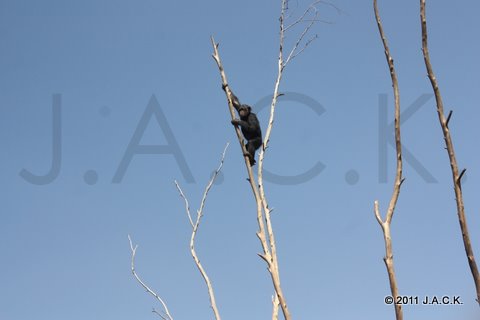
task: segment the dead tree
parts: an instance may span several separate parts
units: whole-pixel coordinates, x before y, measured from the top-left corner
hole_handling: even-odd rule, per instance
[[[420,0],[420,14],[422,34],[422,50],[427,73],[435,96],[438,119],[441,127],[450,163],[451,170],[454,189],[456,201],[457,213],[462,235],[465,251],[470,269],[472,274],[476,289],[477,301],[480,305],[480,277],[473,250],[468,230],[467,222],[465,214],[462,190],[461,181],[466,169],[459,171],[449,127],[449,122],[451,118],[452,110],[446,118],[444,111],[444,106],[438,83],[431,64],[428,47],[428,39],[426,19],[426,0]]]
[[[397,201],[398,201],[401,186],[404,180],[402,177],[402,154],[400,128],[400,100],[399,87],[393,60],[388,46],[387,39],[384,33],[377,5],[377,0],[373,0],[375,16],[379,32],[385,52],[385,56],[388,64],[393,88],[395,104],[395,135],[396,157],[396,174],[394,184],[393,191],[387,211],[385,220],[382,220],[380,213],[378,201],[374,202],[374,214],[383,231],[385,246],[385,255],[384,260],[388,274],[392,298],[395,308],[396,320],[403,320],[403,315],[402,306],[397,303],[398,289],[395,272],[394,265],[392,244],[390,228]]]
[[[280,97],[279,89],[284,70],[287,65],[307,48],[312,41],[317,38],[317,34],[307,39],[307,38],[314,24],[320,20],[318,19],[319,13],[317,7],[323,1],[315,1],[307,8],[299,18],[295,20],[290,24],[286,26],[286,22],[288,7],[288,0],[281,0],[281,11],[279,21],[279,51],[277,69],[277,77],[274,86],[273,95],[270,110],[270,115],[268,124],[258,158],[258,172],[257,170],[258,181],[255,180],[248,156],[245,156],[245,162],[248,174],[248,178],[255,200],[257,208],[257,221],[259,229],[257,233],[263,252],[258,255],[266,262],[268,271],[272,280],[275,292],[273,299],[272,319],[277,319],[279,306],[286,320],[292,319],[280,281],[279,267],[277,256],[277,250],[274,232],[271,219],[271,214],[272,210],[268,204],[263,181],[263,165],[265,153],[268,147],[274,121],[275,109],[279,95]],[[227,99],[232,120],[236,117],[233,104],[232,96],[218,50],[219,46],[212,37],[213,57],[219,69],[223,87],[225,88]],[[288,53],[284,55],[284,41],[286,32],[302,24],[306,24]],[[240,129],[237,127],[235,128],[238,140],[244,155],[247,155]]]

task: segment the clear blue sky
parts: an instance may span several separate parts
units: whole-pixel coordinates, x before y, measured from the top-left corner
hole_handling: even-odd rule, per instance
[[[253,105],[265,130],[268,113],[258,101],[272,94],[276,69],[280,1],[92,1],[24,1],[0,0],[0,145],[2,151],[0,174],[0,320],[154,319],[151,308],[160,306],[135,283],[129,271],[130,256],[127,233],[138,243],[137,270],[168,303],[175,319],[212,319],[207,292],[188,252],[190,226],[172,180],[178,178],[194,209],[227,141],[231,142],[221,179],[210,193],[197,243],[198,253],[213,282],[223,319],[270,319],[272,286],[259,253],[254,205],[241,154],[230,120],[209,38],[215,35],[231,86],[243,102]],[[286,69],[281,89],[291,101],[280,101],[265,168],[280,176],[300,175],[321,161],[324,170],[306,180],[285,186],[285,176],[266,184],[270,205],[274,207],[274,224],[278,242],[282,283],[294,319],[394,319],[393,308],[382,303],[389,291],[382,234],[372,212],[373,200],[379,199],[383,214],[390,197],[394,170],[394,149],[382,140],[392,119],[393,98],[389,76],[370,1],[333,1],[343,12],[339,14],[329,6],[319,6],[326,22],[314,27],[320,37]],[[459,230],[448,162],[421,53],[418,1],[378,1],[398,72],[403,110],[408,110],[417,99],[423,99],[402,127],[403,143],[412,156],[405,161],[404,182],[392,227],[395,261],[400,293],[408,296],[458,295],[464,306],[406,306],[404,319],[473,319],[479,312]],[[460,166],[468,168],[464,192],[473,246],[480,261],[480,171],[478,90],[480,86],[478,2],[471,0],[458,4],[447,1],[428,1],[431,56],[447,109],[455,109],[450,123]],[[175,140],[185,163],[169,154],[134,155],[130,162],[121,164],[136,129],[141,144],[164,145]],[[142,125],[141,120],[153,95],[166,118],[159,125],[154,118]],[[25,177],[25,172],[44,177],[52,168],[52,131],[62,129],[55,153],[56,162],[50,179]],[[61,121],[52,126],[52,96],[58,94]],[[382,121],[386,104],[378,101],[386,94],[388,101],[388,122]],[[320,104],[323,112],[315,113],[311,101]],[[171,137],[161,130],[170,127]],[[380,171],[387,165],[388,177]],[[301,9],[308,1],[297,2]]]

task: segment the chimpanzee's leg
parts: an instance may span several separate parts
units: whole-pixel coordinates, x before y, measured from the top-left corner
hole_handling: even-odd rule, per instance
[[[255,158],[255,153],[257,149],[261,146],[262,141],[261,137],[260,137],[248,141],[246,147],[249,154],[250,163],[252,166],[255,165],[256,162],[254,158]]]

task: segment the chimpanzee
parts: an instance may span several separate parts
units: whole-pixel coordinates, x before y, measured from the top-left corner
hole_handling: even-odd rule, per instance
[[[256,162],[254,158],[256,150],[262,145],[262,135],[260,125],[256,114],[251,112],[251,107],[245,104],[241,104],[238,98],[234,94],[230,89],[233,104],[239,115],[241,119],[235,119],[230,122],[234,125],[241,127],[242,134],[247,141],[246,147],[248,154],[244,154],[249,157],[250,165],[254,166]],[[226,86],[222,86],[223,90],[226,90]]]

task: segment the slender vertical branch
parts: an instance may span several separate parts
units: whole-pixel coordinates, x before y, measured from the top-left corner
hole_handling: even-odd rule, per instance
[[[206,187],[201,200],[200,207],[197,212],[195,222],[191,215],[189,203],[187,198],[184,194],[177,181],[174,182],[179,192],[185,203],[185,209],[190,223],[192,227],[192,233],[190,243],[190,248],[192,256],[199,270],[207,285],[211,304],[216,320],[221,320],[216,303],[213,287],[209,278],[199,259],[195,249],[195,239],[201,220],[208,193],[213,185],[214,182],[223,166],[224,160],[229,143],[227,143],[223,151],[220,163]],[[137,247],[133,245],[131,238],[128,236],[131,252],[131,270],[133,275],[136,280],[145,290],[156,298],[161,304],[163,308],[161,312],[154,309],[152,312],[160,317],[164,320],[173,320],[173,319],[166,304],[159,295],[147,286],[147,284],[142,281],[136,272],[135,267],[135,258]]]
[[[196,265],[200,272],[207,286],[210,299],[210,303],[216,320],[221,320],[217,305],[213,288],[211,281],[208,276],[208,275],[200,261],[196,252],[195,245],[195,241],[196,235],[198,231],[203,213],[206,200],[209,192],[217,176],[221,170],[223,166],[225,156],[229,143],[227,143],[222,154],[220,163],[206,187],[201,200],[200,207],[197,211],[196,219],[192,219],[192,216],[188,205],[188,201],[177,181],[175,183],[177,189],[181,197],[184,200],[187,214],[190,222],[195,221],[192,226],[192,232],[190,242],[190,248],[191,254],[194,260]]]
[[[380,36],[385,50],[385,55],[389,68],[394,93],[395,105],[395,135],[396,157],[396,173],[393,191],[387,211],[385,221],[381,219],[378,201],[374,202],[374,214],[383,231],[386,253],[384,259],[389,278],[390,288],[393,299],[394,297],[396,320],[403,320],[403,315],[402,306],[397,303],[398,290],[394,266],[393,253],[390,228],[391,223],[395,209],[399,196],[401,185],[403,181],[402,174],[402,154],[400,128],[400,98],[398,82],[393,61],[383,29],[377,5],[377,0],[373,0],[374,11]]]
[[[248,180],[252,190],[256,202],[257,220],[259,228],[257,232],[257,236],[259,239],[264,253],[258,255],[266,262],[270,271],[271,265],[271,254],[269,248],[267,239],[265,235],[265,228],[262,209],[262,203],[259,192],[248,157],[246,155],[244,158],[248,174]],[[232,97],[230,89],[229,89],[226,75],[218,50],[219,44],[215,42],[215,41],[212,35],[211,40],[214,51],[212,56],[218,67],[222,81],[222,85],[225,89],[230,112],[232,119],[235,119],[235,115]],[[242,152],[245,156],[247,153],[244,145],[243,138],[238,127],[235,127],[235,129],[239,143],[242,149]]]
[[[229,107],[230,114],[232,120],[236,119],[235,114],[235,110],[233,105],[233,101],[230,88],[229,89],[227,78],[220,57],[218,50],[219,44],[215,42],[214,38],[215,37],[211,36],[211,41],[214,51],[212,57],[215,61],[219,69],[220,74],[222,82],[222,86],[225,90]],[[242,135],[239,126],[234,126],[237,137],[239,141],[247,168],[250,180],[253,181],[253,172],[251,169],[247,150],[246,150]]]
[[[263,145],[259,153],[258,170],[258,181],[261,203],[264,213],[264,218],[266,223],[268,235],[267,236],[270,246],[270,251],[269,270],[282,312],[286,320],[290,320],[291,316],[283,291],[281,287],[279,270],[277,254],[275,237],[272,225],[270,211],[266,197],[263,181],[263,172],[264,156],[269,142],[274,120],[275,109],[279,93],[279,88],[285,66],[284,61],[283,54],[285,31],[284,21],[288,2],[287,0],[282,0],[279,28],[279,51],[277,63],[277,76],[274,87],[274,91],[271,104],[269,121],[263,141]],[[272,313],[275,314],[275,307]]]
[[[261,257],[265,259],[265,256],[269,255],[268,245],[265,237],[261,236],[265,234],[264,229],[264,225],[262,215],[262,209],[261,204],[260,197],[253,173],[248,157],[245,157],[245,161],[249,178],[248,179],[257,204],[257,219],[259,226],[259,231],[257,234],[261,242],[264,253]],[[226,76],[222,62],[218,50],[219,44],[215,42],[215,41],[212,35],[211,40],[214,51],[212,56],[218,66],[222,81],[222,85],[227,90],[225,90],[232,120],[235,119],[235,114],[233,105],[232,100],[231,92],[229,88]],[[239,143],[242,149],[243,154],[247,154],[244,144],[242,135],[239,128],[235,126],[235,129]]]
[[[426,18],[426,0],[420,0],[420,12],[422,35],[422,50],[425,64],[430,81],[435,95],[437,112],[439,121],[444,137],[447,152],[449,157],[456,200],[457,213],[462,235],[465,251],[470,269],[472,274],[476,289],[477,301],[480,305],[480,277],[469,235],[464,208],[463,196],[461,188],[461,176],[465,171],[459,172],[452,139],[448,125],[452,113],[450,112],[447,119],[445,116],[443,102],[439,87],[430,60],[428,45],[428,41]]]
[[[276,105],[278,100],[280,84],[283,76],[283,72],[287,65],[307,47],[316,36],[312,39],[306,42],[301,50],[299,46],[310,31],[314,24],[317,20],[318,12],[315,6],[322,1],[316,1],[312,3],[302,16],[289,26],[285,26],[286,13],[288,9],[288,0],[282,0],[281,5],[281,11],[279,21],[279,49],[277,67],[277,77],[275,82],[272,100],[270,108],[270,115],[262,147],[259,154],[258,169],[258,185],[268,234],[267,237],[270,245],[271,259],[269,265],[269,269],[278,298],[279,303],[286,320],[291,319],[291,315],[287,305],[285,297],[280,284],[280,277],[275,237],[271,220],[271,213],[265,193],[263,178],[263,170],[265,151],[267,150],[274,122]],[[284,57],[284,43],[286,31],[295,25],[307,21],[306,17],[309,12],[313,12],[314,16],[297,39],[286,59]]]
[[[285,60],[283,55],[285,34],[286,30],[285,24],[286,14],[288,7],[288,0],[281,0],[281,11],[279,21],[280,32],[278,61],[277,66],[278,70],[271,104],[269,120],[262,146],[258,158],[258,185],[256,184],[251,167],[249,163],[248,157],[245,157],[249,180],[255,199],[257,206],[257,220],[259,227],[257,234],[262,246],[263,253],[258,255],[266,262],[274,287],[276,296],[272,313],[272,319],[278,319],[278,307],[280,307],[284,316],[285,320],[291,320],[291,315],[288,309],[285,297],[280,284],[280,278],[275,238],[271,220],[271,210],[268,205],[263,184],[263,164],[265,152],[268,146],[273,126],[276,103],[279,96],[279,88],[283,73],[285,67],[309,45],[316,36],[305,43],[300,50],[300,44],[302,43],[314,24],[317,20],[317,12],[315,5],[323,1],[316,1],[305,11],[303,15],[287,28],[290,28],[302,22],[306,22],[310,21],[298,38]],[[222,64],[218,52],[218,46],[212,36],[212,43],[214,50],[213,57],[216,62],[220,72],[222,83],[226,93],[232,119],[234,119],[235,115],[230,91]],[[243,152],[246,154],[242,138],[239,130],[237,127],[236,132]],[[314,13],[313,20],[307,20],[307,15],[312,12]]]
[[[136,251],[138,247],[137,245],[134,246],[130,236],[129,234],[128,236],[131,252],[131,271],[133,275],[136,280],[147,292],[153,296],[159,301],[163,308],[163,309],[162,313],[161,313],[154,309],[153,312],[161,317],[162,319],[167,320],[173,320],[173,317],[172,317],[166,304],[160,296],[154,291],[144,282],[141,279],[136,272],[135,265],[135,261]]]
[[[266,235],[262,207],[262,203],[259,192],[248,157],[245,157],[245,161],[249,178],[248,179],[250,185],[257,205],[257,221],[259,228],[257,232],[257,236],[259,239],[262,247],[263,253],[259,255],[267,264],[269,270],[274,269],[273,267],[271,255]],[[234,108],[233,106],[231,92],[229,88],[225,72],[219,55],[218,46],[213,37],[211,37],[212,44],[214,51],[212,56],[218,66],[222,81],[222,84],[225,89],[231,115],[233,120],[235,117]],[[236,127],[237,138],[244,154],[246,154],[243,139],[239,130],[240,129]]]

